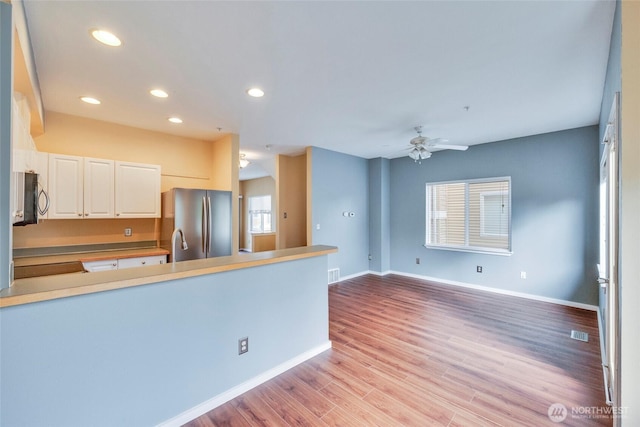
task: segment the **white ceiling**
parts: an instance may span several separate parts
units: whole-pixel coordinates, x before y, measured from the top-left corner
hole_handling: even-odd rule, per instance
[[[210,141],[229,131],[240,135],[241,150],[254,163],[242,171],[245,178],[273,170],[273,153],[296,153],[306,146],[316,146],[365,158],[392,157],[404,156],[415,125],[423,125],[425,136],[447,138],[450,144],[470,145],[583,126],[597,124],[606,68],[615,1],[497,1],[353,2],[305,1],[294,2],[146,1],[28,1],[24,3],[45,109]],[[88,36],[91,28],[108,28],[125,42],[121,48],[108,48]],[[253,85],[263,88],[267,95],[260,99],[249,98],[244,91]],[[163,87],[171,96],[164,100],[151,97],[147,91],[153,87]],[[101,106],[90,106],[78,101],[81,95],[92,95],[102,100]],[[166,119],[175,114],[185,119],[183,125],[172,125]]]

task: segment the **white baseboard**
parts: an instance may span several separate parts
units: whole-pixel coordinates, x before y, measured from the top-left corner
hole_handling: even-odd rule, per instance
[[[351,279],[365,275],[370,274],[370,271],[366,270],[368,271],[364,271],[357,273],[341,277],[340,276],[340,281],[342,281]]]
[[[551,303],[561,305],[593,311],[598,311],[598,306],[565,300],[558,299],[536,295],[508,290],[501,289],[468,283],[450,280],[415,274],[396,271],[392,271],[388,274],[393,274],[425,280],[431,281],[443,284],[468,288],[488,292],[518,297],[538,301]]]
[[[172,418],[157,425],[157,427],[179,427],[221,405],[267,381],[275,377],[332,347],[331,340],[297,356],[287,361],[220,394]]]
[[[367,270],[368,271],[364,271],[346,276],[342,277],[340,277],[340,281],[348,280],[362,276],[370,274],[379,276],[383,276],[394,273],[390,270],[389,270],[382,272]]]
[[[392,272],[393,271],[389,270],[383,272],[373,271],[369,270],[368,273],[373,275],[380,276],[385,276],[389,274],[392,274]]]

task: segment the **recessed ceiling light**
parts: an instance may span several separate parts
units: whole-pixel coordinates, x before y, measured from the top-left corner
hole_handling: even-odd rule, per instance
[[[150,94],[156,97],[161,98],[167,98],[168,96],[167,92],[161,89],[152,89],[151,91],[150,89]]]
[[[121,46],[122,44],[121,40],[115,35],[109,31],[97,29],[92,29],[94,30],[90,30],[90,35],[91,34],[93,38],[102,43],[109,46],[116,47]]]
[[[247,90],[247,94],[253,97],[257,97],[257,98],[265,96],[264,95],[264,91],[259,88],[255,87]]]
[[[101,101],[95,98],[86,96],[80,97],[80,99],[86,103],[96,105],[101,104]]]
[[[171,117],[167,120],[170,121],[172,123],[179,124],[183,123],[183,120],[177,117]]]

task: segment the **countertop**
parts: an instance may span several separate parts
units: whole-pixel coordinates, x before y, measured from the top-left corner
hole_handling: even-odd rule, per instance
[[[335,246],[316,245],[303,247],[204,259],[118,270],[77,274],[63,274],[52,276],[29,278],[15,280],[13,286],[0,290],[0,307],[6,307],[106,291],[150,284],[196,276],[259,266],[330,254],[338,251]],[[130,256],[144,256],[137,253]]]
[[[33,256],[18,258],[14,258],[14,265],[17,267],[26,267],[35,265],[60,263],[78,261],[82,262],[97,261],[111,259],[117,259],[163,255],[170,254],[166,249],[150,247],[148,248],[125,249],[78,253],[72,253],[55,255]]]

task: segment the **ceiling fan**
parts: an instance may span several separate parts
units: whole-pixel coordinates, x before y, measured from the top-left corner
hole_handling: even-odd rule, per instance
[[[431,157],[432,151],[434,149],[449,149],[453,150],[464,151],[468,149],[468,146],[458,145],[452,145],[446,144],[447,140],[439,138],[435,139],[430,139],[426,137],[422,136],[422,126],[416,126],[415,129],[418,135],[410,140],[410,146],[409,157],[413,159],[416,163],[421,163],[421,160],[427,159]]]

